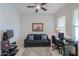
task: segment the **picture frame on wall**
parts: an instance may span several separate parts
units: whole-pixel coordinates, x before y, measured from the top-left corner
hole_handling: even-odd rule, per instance
[[[43,23],[32,23],[32,31],[43,31]]]

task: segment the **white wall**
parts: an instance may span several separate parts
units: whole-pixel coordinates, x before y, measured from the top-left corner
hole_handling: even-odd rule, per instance
[[[1,21],[1,6],[0,9],[0,42],[1,40],[1,24],[2,26]]]
[[[66,15],[66,37],[71,38],[72,38],[72,11],[77,8],[78,8],[78,4],[74,3],[70,4],[65,5],[63,8],[61,8],[56,14],[56,19],[64,15]]]
[[[0,56],[1,54],[1,6],[0,8]]]
[[[18,39],[19,39],[19,15],[15,9],[13,8],[8,4],[0,4],[0,11],[1,9],[0,15],[1,13],[0,18],[0,23],[1,21],[0,25],[2,25],[0,27],[1,31],[5,31],[9,29],[14,30],[14,37],[10,39],[10,42],[12,42]]]
[[[53,15],[48,15],[50,14],[46,15],[48,14],[24,14],[22,15],[21,16],[20,22],[21,30],[21,34],[20,32],[21,36],[20,34],[21,39],[25,39],[28,34],[33,34],[37,33],[38,34],[43,34],[41,33],[45,34],[48,34],[49,35],[49,39],[53,33],[54,35],[55,33],[55,19]],[[32,29],[32,23],[43,23],[44,25],[44,31],[42,32],[33,32]]]

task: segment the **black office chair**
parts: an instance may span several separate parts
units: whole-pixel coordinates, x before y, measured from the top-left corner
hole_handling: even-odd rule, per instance
[[[51,47],[55,48],[51,50],[59,49],[58,50],[60,54],[62,51],[62,44],[58,41],[54,35],[52,35],[52,40],[53,46]]]

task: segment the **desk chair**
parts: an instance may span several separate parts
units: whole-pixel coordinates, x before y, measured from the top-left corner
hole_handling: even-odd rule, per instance
[[[52,42],[53,46],[52,44],[53,49],[52,50],[58,49],[59,53],[63,52],[62,51],[62,44],[58,41],[54,35],[52,35]]]

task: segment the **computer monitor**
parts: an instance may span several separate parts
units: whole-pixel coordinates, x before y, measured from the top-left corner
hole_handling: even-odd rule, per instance
[[[14,33],[13,30],[7,30],[6,34],[7,32],[7,38],[9,39],[13,37],[14,37]]]

